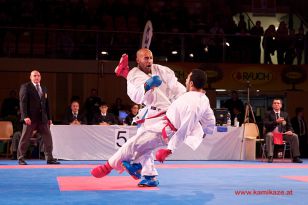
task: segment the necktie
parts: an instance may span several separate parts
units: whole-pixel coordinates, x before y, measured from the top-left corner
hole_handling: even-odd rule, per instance
[[[76,120],[77,120],[77,113],[73,113],[73,119]]]
[[[39,84],[36,84],[36,89],[41,99],[42,96],[42,92],[40,88]]]
[[[278,131],[281,132],[282,132],[282,124],[280,122],[278,125]],[[279,117],[279,113],[275,113],[276,115],[276,119],[280,118]]]

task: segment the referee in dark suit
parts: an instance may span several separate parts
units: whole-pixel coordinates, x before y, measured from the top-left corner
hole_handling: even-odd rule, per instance
[[[49,126],[51,124],[48,99],[48,95],[47,88],[40,85],[41,77],[39,71],[33,70],[30,75],[31,82],[26,83],[21,86],[19,95],[20,99],[20,103],[21,121],[24,123],[21,138],[18,147],[18,163],[21,165],[27,165],[27,164],[24,158],[27,151],[29,145],[30,139],[34,130],[37,130],[42,136],[45,150],[45,156],[47,160],[47,164],[60,164],[57,160],[53,158],[52,153],[53,147],[52,138]]]

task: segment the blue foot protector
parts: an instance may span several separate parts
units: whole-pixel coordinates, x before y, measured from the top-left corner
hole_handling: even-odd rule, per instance
[[[127,172],[136,180],[141,178],[141,173],[142,165],[139,163],[132,163],[131,165],[131,163],[127,161],[123,161],[122,164],[122,165]]]
[[[156,176],[144,176],[144,179],[139,182],[138,186],[141,187],[157,187],[159,185],[159,181],[154,177]]]

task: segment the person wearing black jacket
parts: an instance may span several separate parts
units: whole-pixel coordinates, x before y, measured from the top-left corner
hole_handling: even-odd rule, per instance
[[[54,159],[52,154],[53,146],[52,138],[49,125],[52,123],[49,108],[48,96],[48,92],[46,87],[40,84],[41,78],[40,72],[36,70],[33,70],[30,75],[30,80],[32,81],[26,83],[21,86],[19,94],[20,102],[20,107],[21,121],[24,123],[23,126],[21,138],[18,147],[18,163],[21,165],[27,165],[27,164],[24,158],[27,151],[28,146],[34,130],[37,130],[42,136],[45,150],[45,156],[47,160],[47,164],[61,164],[55,159]]]
[[[108,107],[107,103],[103,102],[99,105],[100,113],[95,114],[93,120],[92,119],[92,124],[97,125],[109,125],[118,124],[118,123],[115,117],[112,113],[108,113]]]
[[[298,136],[294,131],[293,129],[287,112],[281,111],[282,105],[282,100],[280,99],[274,99],[272,103],[272,107],[273,109],[265,113],[264,122],[265,130],[266,128],[265,136],[267,152],[268,162],[271,163],[273,162],[274,137],[273,132],[278,132],[283,133],[283,139],[287,141],[290,145],[290,146],[292,153],[293,158],[292,162],[297,163],[302,163],[302,160],[298,157],[300,156],[299,147],[299,141]]]
[[[87,124],[87,120],[86,116],[81,113],[80,114],[79,107],[79,102],[77,101],[73,101],[71,104],[70,109],[66,111],[65,116],[64,114],[63,124],[68,125],[74,125]]]
[[[139,109],[139,105],[138,104],[134,104],[131,106],[131,110],[130,112],[126,117],[124,121],[125,124],[128,125],[137,125],[134,121],[133,123],[133,119],[138,113]]]

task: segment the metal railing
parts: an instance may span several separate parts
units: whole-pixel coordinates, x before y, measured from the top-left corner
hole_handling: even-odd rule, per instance
[[[74,29],[38,27],[34,28],[10,27],[0,27],[0,56],[5,57],[52,58],[81,59],[100,60],[118,60],[123,53],[127,53],[131,56],[135,56],[136,51],[141,47],[142,36],[142,32],[116,31],[105,31],[97,29]],[[213,35],[202,32],[196,33],[170,33],[154,32],[150,48],[153,52],[155,59],[161,61],[178,61],[220,63],[260,63],[260,57],[262,49],[261,43],[261,38],[247,34],[229,35]]]

